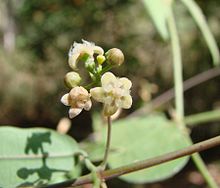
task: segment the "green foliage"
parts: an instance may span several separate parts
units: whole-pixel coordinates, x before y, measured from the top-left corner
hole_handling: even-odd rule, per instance
[[[171,5],[170,1],[158,0],[144,0],[144,3],[158,31],[163,39],[166,40],[169,38],[169,33],[167,27],[167,19],[170,9],[170,5]]]
[[[113,123],[112,132],[112,141],[111,148],[108,161],[110,167],[114,168],[125,165],[148,158],[152,158],[160,155],[186,147],[188,145],[186,141],[184,136],[176,125],[172,122],[167,120],[164,116],[160,115],[150,115],[150,116],[121,120]],[[174,175],[182,169],[188,161],[188,156],[174,161],[144,170],[119,177],[126,181],[134,183],[142,183],[153,182],[161,180],[166,179]],[[99,141],[95,148],[95,143],[87,143],[84,148],[88,153],[92,161],[100,159],[104,150],[104,143],[106,135],[106,128],[102,132],[102,138],[100,143]]]
[[[213,35],[208,25],[205,17],[203,14],[201,9],[194,0],[181,0],[182,2],[186,7],[189,11],[198,26],[201,31],[209,49],[213,59],[214,65],[219,65],[220,61],[220,55],[216,40],[215,40]],[[159,33],[164,40],[168,39],[170,34],[167,28],[167,22],[169,13],[170,15],[171,6],[176,2],[172,0],[144,0],[144,3]]]
[[[191,14],[196,23],[200,29],[203,35],[209,49],[213,59],[213,61],[215,65],[219,65],[220,61],[220,55],[217,43],[208,25],[205,17],[202,12],[202,11],[195,1],[193,0],[181,0],[183,3],[187,8]]]
[[[76,163],[74,156],[76,153],[80,151],[77,144],[75,140],[65,135],[61,135],[51,130],[42,128],[24,129],[14,128],[5,126],[0,128],[0,136],[2,140],[0,147],[0,187],[8,188],[11,187],[21,186],[23,187],[33,185],[41,185],[53,183],[63,181],[68,179],[68,175],[71,170],[72,174],[77,174]]]

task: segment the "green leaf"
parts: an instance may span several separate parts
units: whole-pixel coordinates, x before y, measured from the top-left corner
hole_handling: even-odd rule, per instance
[[[84,150],[89,154],[89,159],[94,162],[97,162],[102,160],[104,156],[105,144],[104,142],[94,142],[87,140],[86,140],[81,143],[80,142],[80,147]]]
[[[108,163],[111,168],[114,168],[129,164],[133,162],[155,157],[173,151],[183,148],[188,146],[187,142],[177,126],[172,122],[167,120],[164,116],[160,115],[151,115],[146,117],[138,118],[131,118],[115,122],[112,126],[112,139],[111,148],[109,156]],[[179,172],[185,165],[190,157],[185,157],[160,165],[119,177],[126,181],[134,183],[141,183],[154,182],[158,181],[163,180],[172,176]],[[100,156],[103,157],[104,151],[103,144],[106,139],[106,126],[102,133],[103,137],[97,145],[101,148],[93,150],[92,148],[96,148],[93,143],[87,144],[85,148],[92,160],[100,159]],[[100,150],[102,147],[102,153]]]
[[[134,118],[126,120],[119,121],[113,125],[112,140],[112,146],[117,152],[110,154],[109,161],[109,165],[114,168],[131,163],[135,161],[143,160],[147,158],[155,157],[173,151],[186,147],[188,145],[187,142],[177,126],[169,121],[163,116],[158,116],[153,115],[142,118]],[[168,178],[172,176],[178,172],[184,167],[187,162],[189,157],[185,157],[161,165],[137,172],[120,177],[128,182],[139,183],[154,182]]]
[[[164,40],[168,40],[169,36],[169,33],[167,27],[167,18],[169,14],[171,3],[171,1],[163,0],[143,0],[144,4],[148,11],[159,33]]]
[[[75,140],[68,136],[59,134],[56,132],[48,129],[42,128],[23,129],[6,126],[0,128],[0,136],[1,140],[0,149],[0,187],[8,188],[21,186],[22,187],[28,186],[39,185],[38,186],[47,184],[60,182],[68,179],[67,175],[68,176],[70,172],[74,173],[75,169],[75,161],[74,154],[80,151],[77,144]]]
[[[206,42],[211,53],[214,64],[215,65],[219,65],[220,63],[220,54],[218,46],[216,41],[213,36],[211,31],[210,30],[205,17],[202,12],[202,11],[195,1],[193,0],[181,0],[184,5],[186,6],[196,23],[200,29],[203,35]]]

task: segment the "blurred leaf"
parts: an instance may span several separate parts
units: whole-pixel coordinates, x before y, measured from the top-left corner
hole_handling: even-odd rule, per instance
[[[160,115],[153,115],[140,118],[132,118],[118,121],[113,124],[112,137],[111,149],[108,162],[110,167],[114,168],[132,163],[133,162],[155,157],[173,151],[183,148],[187,146],[187,142],[185,140],[183,135],[177,127],[173,122],[169,121],[164,117]],[[190,157],[185,157],[161,165],[137,172],[122,176],[120,178],[126,181],[134,183],[141,183],[154,182],[168,178],[174,175],[180,171],[184,167]],[[99,159],[101,152],[98,150],[93,150],[94,146],[95,145],[90,143],[91,149],[88,144],[85,148],[88,152],[89,156],[92,156],[91,159]],[[105,141],[106,130],[105,128],[103,136],[102,143]],[[100,143],[96,146],[100,146],[100,149],[102,148],[102,153],[104,153],[104,148]]]
[[[38,185],[38,186],[62,181],[66,180],[69,173],[71,171],[74,173],[76,162],[74,158],[74,154],[79,151],[76,141],[68,136],[59,134],[57,132],[47,129],[42,128],[24,129],[15,128],[6,126],[0,128],[0,136],[1,140],[0,151],[0,187],[15,187],[20,186],[24,187],[29,185]]]
[[[105,145],[104,142],[95,142],[87,141],[83,141],[80,146],[81,146],[82,149],[86,151],[89,155],[89,159],[94,162],[97,162],[102,160],[104,156]]]
[[[167,17],[169,14],[171,3],[171,1],[159,0],[144,0],[144,3],[156,27],[161,36],[164,40],[168,40],[169,34],[167,27]]]
[[[191,14],[201,31],[203,35],[211,53],[213,60],[213,61],[215,65],[219,65],[220,61],[220,55],[218,47],[213,35],[212,36],[212,32],[210,30],[205,17],[202,12],[202,11],[195,1],[193,0],[181,0],[183,3],[187,8]]]

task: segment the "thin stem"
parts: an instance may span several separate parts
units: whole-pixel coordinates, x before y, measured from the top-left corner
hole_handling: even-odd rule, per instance
[[[110,148],[111,134],[111,118],[109,115],[107,118],[107,136],[106,145],[105,152],[104,156],[103,161],[100,166],[102,166],[100,167],[104,170],[106,166],[109,152]]]
[[[188,142],[189,144],[193,144],[193,143],[188,133],[187,134],[187,129],[185,124],[183,120],[184,118],[184,107],[183,86],[182,65],[181,52],[178,35],[174,17],[173,13],[172,8],[172,6],[170,10],[170,14],[168,17],[168,28],[170,32],[172,50],[173,58],[174,75],[175,87],[174,85],[175,93],[175,103],[178,121],[178,124],[185,134]],[[202,159],[198,153],[196,153],[192,155],[192,159],[210,187],[213,188],[218,188],[217,184],[213,178],[210,174],[204,163]]]
[[[185,117],[184,121],[187,125],[188,127],[192,127],[197,124],[199,124],[215,121],[220,120],[220,110],[214,110],[212,111],[204,112],[197,114],[192,115]]]
[[[109,64],[105,66],[100,73],[100,75],[101,75],[113,68],[113,66]]]
[[[187,147],[183,149],[176,151],[171,152],[160,156],[149,159],[147,159],[127,165],[116,168],[100,172],[100,177],[102,180],[106,180],[110,179],[126,174],[134,172],[140,170],[149,168],[169,161],[189,155],[191,155],[194,153],[202,151],[220,145],[220,136],[219,136],[212,138]],[[60,183],[47,186],[44,187],[46,188],[50,188],[67,187],[71,188],[73,187],[80,186],[80,185],[92,183],[92,179],[91,174],[87,174],[89,175],[82,176],[77,179],[73,180],[69,180],[65,182]]]
[[[183,119],[184,115],[184,104],[183,87],[183,83],[182,66],[182,62],[180,45],[177,31],[176,27],[173,13],[171,8],[171,12],[169,17],[168,18],[168,27],[170,31],[171,43],[173,57],[174,81],[175,102],[176,110],[177,114],[181,120]]]

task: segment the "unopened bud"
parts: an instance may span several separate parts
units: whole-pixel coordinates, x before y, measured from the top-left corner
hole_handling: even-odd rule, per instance
[[[105,60],[106,60],[105,56],[101,55],[98,55],[97,58],[96,58],[99,65],[102,65]]]
[[[124,61],[124,55],[122,51],[120,49],[116,48],[113,48],[108,51],[106,53],[107,62],[111,65],[116,66],[120,66]]]
[[[78,85],[81,81],[81,79],[80,75],[76,72],[72,71],[73,72],[68,72],[65,76],[64,81],[66,85],[68,88],[72,88],[78,86]]]
[[[85,61],[85,66],[88,71],[90,72],[94,72],[95,68],[95,65],[94,58],[88,58],[86,62]]]

